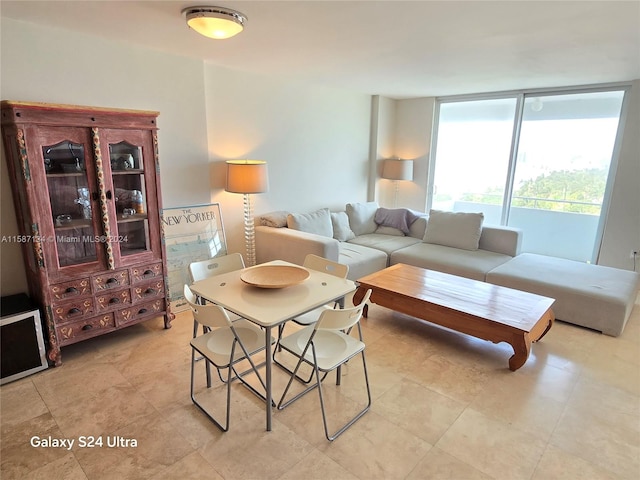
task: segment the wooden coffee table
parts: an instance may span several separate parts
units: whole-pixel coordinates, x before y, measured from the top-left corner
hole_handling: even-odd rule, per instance
[[[505,342],[513,346],[514,354],[509,360],[509,368],[514,372],[528,360],[532,342],[538,341],[547,333],[554,323],[554,316],[551,306],[556,300],[534,294],[439,272],[402,264],[398,264],[359,279],[359,285],[354,297],[354,304],[359,304],[367,289],[372,289],[371,302],[405,314],[431,322],[465,334],[496,343]]]

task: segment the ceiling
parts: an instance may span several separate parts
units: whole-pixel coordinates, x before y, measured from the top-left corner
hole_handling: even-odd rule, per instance
[[[640,78],[640,1],[246,1],[213,1],[208,4],[236,9],[248,16],[245,31],[229,40],[211,40],[189,30],[180,13],[183,7],[207,4],[203,1],[2,1],[0,7],[2,17],[94,35],[175,54],[199,58],[218,66],[366,93],[403,98],[541,88],[624,81]]]

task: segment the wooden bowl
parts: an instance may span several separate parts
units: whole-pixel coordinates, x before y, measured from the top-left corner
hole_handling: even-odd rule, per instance
[[[274,289],[287,287],[301,283],[309,277],[309,271],[302,267],[285,265],[260,265],[250,268],[241,273],[240,277],[242,281],[250,285],[261,288],[269,288]]]

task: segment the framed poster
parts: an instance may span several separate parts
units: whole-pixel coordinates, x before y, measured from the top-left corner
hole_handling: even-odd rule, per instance
[[[176,208],[166,208],[162,210],[161,217],[163,226],[167,260],[169,290],[172,312],[180,312],[187,308],[183,293],[184,284],[190,284],[188,267],[191,262],[204,260],[227,254],[226,240],[220,207],[218,203],[190,206]]]

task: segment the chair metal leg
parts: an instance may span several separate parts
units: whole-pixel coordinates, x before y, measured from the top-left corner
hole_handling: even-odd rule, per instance
[[[209,362],[206,362],[206,369],[207,387],[210,388],[211,386],[211,375],[210,366]],[[196,338],[197,334],[198,327],[198,323],[194,318],[193,338]],[[197,358],[196,357],[195,361],[201,361],[205,357],[201,356]],[[208,331],[207,327],[203,325],[203,333],[207,333]],[[218,374],[222,382],[224,382],[221,375],[218,370]]]
[[[275,348],[274,353],[272,357],[273,363],[280,367],[291,375],[293,374],[293,371],[283,364],[278,361],[275,356]],[[302,383],[309,384],[313,380],[314,374],[313,369],[307,379],[306,379],[296,374],[295,378]],[[328,372],[324,372],[322,380],[328,375]],[[308,365],[312,366],[310,363],[305,361],[304,363],[308,364]]]
[[[236,379],[240,380],[251,391],[260,398],[265,399],[265,397],[241,377],[251,370],[255,371],[257,377],[265,390],[266,391],[267,386],[257,370],[257,367],[244,347],[241,343],[240,345],[243,351],[252,368],[239,374],[232,363],[226,369],[228,372],[226,380],[222,378],[220,368],[216,368],[223,383],[226,384],[227,391],[226,408],[226,421],[225,425],[221,424],[218,420],[199,403],[196,398],[194,385],[195,381],[195,353],[196,349],[192,347],[191,372],[191,382],[190,391],[192,402],[219,428],[225,432],[229,430],[230,414],[231,392],[231,383]],[[234,357],[235,345],[232,349],[230,358]],[[208,367],[211,362],[205,357],[203,357]],[[209,383],[206,388],[212,388]],[[275,401],[271,403],[275,407]]]
[[[289,374],[293,374],[293,371],[288,368],[288,367],[281,363],[276,359],[276,349],[274,349],[274,352],[272,357],[273,361],[273,363],[289,373]],[[309,384],[313,378],[314,373],[312,371],[307,379],[303,378],[296,374],[296,378],[301,382],[305,384]]]
[[[192,401],[214,424],[224,432],[227,432],[229,428],[230,412],[231,386],[231,382],[229,378],[231,374],[231,368],[228,369],[227,389],[226,414],[226,424],[222,425],[219,421],[214,418],[212,414],[207,411],[196,399],[194,388],[195,374],[195,349],[192,348],[191,373],[191,383],[190,392]],[[210,364],[209,360],[205,358],[205,363]],[[209,384],[206,388],[210,388]]]
[[[351,426],[365,414],[369,411],[372,402],[365,357],[364,350],[361,353],[362,357],[368,401],[366,406],[350,420],[333,434],[331,435],[328,430],[326,415],[321,383],[319,376],[319,371],[316,366],[316,377],[318,380],[317,384],[320,400],[323,419],[323,423],[326,437],[329,441],[333,441]]]
[[[317,365],[317,360],[315,350],[312,345],[312,352],[314,356],[314,372],[316,379],[316,383],[308,387],[286,402],[283,401],[287,394],[294,378],[297,378],[297,372],[304,359],[305,351],[301,356],[291,376],[282,396],[277,408],[281,410],[305,395],[313,389],[318,388],[321,406],[325,435],[328,440],[332,441],[339,436],[364,415],[369,411],[372,402],[364,349],[361,353],[367,393],[367,403],[364,409],[359,412],[350,420],[333,434],[329,433],[324,401],[322,386],[321,385],[328,372],[325,371],[321,379],[320,374],[320,370]],[[341,384],[338,379],[337,385]],[[335,370],[340,370],[337,366]]]

